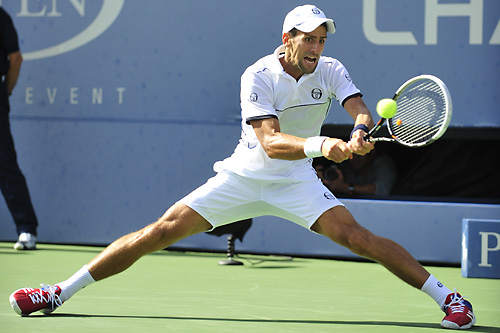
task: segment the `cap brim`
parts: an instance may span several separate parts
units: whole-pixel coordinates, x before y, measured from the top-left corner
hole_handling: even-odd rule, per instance
[[[326,22],[327,32],[332,34],[334,33],[336,29],[335,24],[332,19],[326,18],[310,18],[305,22],[297,26],[295,26],[295,28],[303,32],[304,32],[308,33],[313,31],[322,24]]]

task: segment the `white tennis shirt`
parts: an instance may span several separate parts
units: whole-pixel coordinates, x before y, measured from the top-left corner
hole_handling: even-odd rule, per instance
[[[312,74],[305,74],[297,81],[284,71],[279,59],[286,52],[283,45],[275,49],[275,53],[262,58],[246,69],[241,78],[241,103],[242,127],[241,138],[233,154],[224,160],[214,163],[214,172],[229,171],[245,177],[278,182],[289,182],[317,180],[317,176],[312,166],[312,159],[308,158],[290,161],[270,158],[263,149],[249,121],[254,120],[273,117],[279,119],[281,132],[304,138],[319,135],[324,121],[334,98],[342,105],[350,97],[361,94],[353,83],[346,69],[337,59],[321,56],[316,69]]]

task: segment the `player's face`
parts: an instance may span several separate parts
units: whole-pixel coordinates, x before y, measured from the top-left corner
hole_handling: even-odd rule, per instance
[[[306,33],[299,31],[297,33],[294,37],[288,34],[288,37],[284,37],[284,42],[287,49],[285,55],[285,71],[297,79],[303,75],[313,73],[317,66],[321,55],[323,51],[327,37],[326,27],[321,25],[310,33]]]

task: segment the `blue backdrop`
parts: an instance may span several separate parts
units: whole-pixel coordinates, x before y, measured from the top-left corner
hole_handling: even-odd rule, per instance
[[[239,137],[239,79],[246,67],[261,57],[270,53],[281,43],[281,26],[287,11],[304,2],[285,0],[148,1],[134,0],[71,1],[49,0],[2,0],[1,5],[11,14],[18,31],[24,62],[18,84],[11,99],[11,121],[21,167],[25,174],[40,221],[39,237],[40,241],[91,243],[106,243],[159,217],[169,206],[213,175],[212,163],[231,154]],[[391,97],[397,87],[411,76],[427,73],[437,75],[449,86],[454,104],[453,127],[500,127],[499,97],[500,77],[500,2],[496,0],[317,0],[316,4],[335,20],[338,32],[329,36],[324,54],[338,58],[345,64],[371,110],[380,98]],[[15,229],[4,202],[0,199],[0,239],[15,239]],[[352,120],[339,105],[334,105],[326,122],[334,124],[351,124]]]

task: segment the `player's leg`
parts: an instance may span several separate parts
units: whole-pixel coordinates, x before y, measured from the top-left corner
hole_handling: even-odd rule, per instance
[[[27,315],[38,310],[48,314],[81,289],[97,281],[121,272],[129,267],[143,255],[165,248],[181,239],[200,232],[206,231],[213,227],[222,225],[258,214],[260,207],[255,203],[259,193],[257,182],[232,174],[219,173],[171,207],[158,221],[138,231],[122,237],[111,244],[101,253],[67,280],[52,286],[48,286],[37,289],[26,288],[15,291],[10,297],[12,307],[18,314]]]
[[[381,264],[401,279],[413,286],[420,289],[428,278],[429,274],[405,249],[395,242],[389,239],[375,235],[365,228],[358,224],[348,210],[342,206],[337,206],[323,213],[311,229],[326,236],[335,242],[346,247],[354,253],[377,262]]]
[[[395,274],[415,287],[420,288],[428,278],[429,274],[410,254],[393,241],[375,235],[358,224],[350,213],[338,199],[324,186],[320,180],[286,184],[273,184],[267,187],[265,200],[280,209],[271,213],[282,217],[326,236],[332,240],[348,248],[355,253],[379,262]],[[290,197],[290,193],[295,194]]]
[[[12,307],[19,315],[28,315],[33,312],[41,311],[46,314],[50,313],[80,290],[92,283],[122,272],[144,255],[163,249],[176,242],[191,235],[208,230],[212,227],[205,219],[192,209],[181,203],[176,203],[156,222],[140,230],[122,237],[112,243],[89,263],[68,279],[53,286],[43,286],[37,289],[27,288],[20,289],[11,294],[9,298]]]
[[[181,203],[176,203],[156,222],[140,230],[122,237],[111,244],[87,265],[89,271],[93,278],[97,281],[121,272],[126,269],[142,256],[163,249],[176,242],[189,236],[208,230],[212,227],[205,219],[192,209]]]
[[[337,206],[325,211],[310,229],[328,237],[332,240],[348,248],[353,252],[359,255],[376,261],[407,283],[425,292],[434,299],[446,314],[440,325],[446,328],[459,329],[466,329],[472,327],[476,320],[472,310],[472,305],[459,294],[448,289],[432,275],[401,246],[392,240],[378,236],[358,224],[347,209],[342,206]]]

